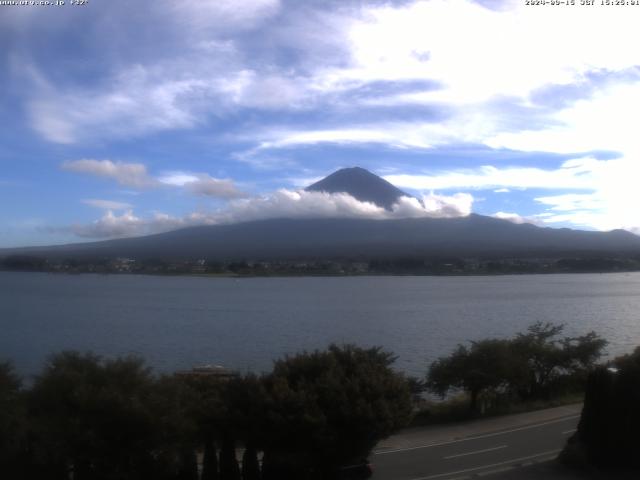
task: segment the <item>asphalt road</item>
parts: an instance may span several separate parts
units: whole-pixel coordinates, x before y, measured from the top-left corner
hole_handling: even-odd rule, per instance
[[[529,464],[535,462],[555,458],[566,442],[567,438],[574,432],[580,416],[573,414],[540,422],[492,432],[465,436],[452,440],[430,442],[427,433],[424,443],[393,449],[378,451],[370,458],[374,471],[373,480],[442,480],[467,477],[475,475]]]

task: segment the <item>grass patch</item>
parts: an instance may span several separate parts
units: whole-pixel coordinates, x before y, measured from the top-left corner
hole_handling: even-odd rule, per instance
[[[485,399],[480,403],[484,405],[480,412],[470,412],[469,407],[469,397],[465,394],[459,394],[443,401],[425,401],[415,413],[408,427],[416,427],[466,421],[474,419],[529,412],[566,405],[581,403],[584,398],[584,392],[564,394],[550,399],[541,399],[523,402],[510,400],[502,398]]]

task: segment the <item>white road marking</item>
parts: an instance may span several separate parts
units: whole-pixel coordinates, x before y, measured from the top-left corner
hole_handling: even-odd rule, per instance
[[[466,456],[483,453],[497,450],[505,448],[507,448],[507,445],[502,445],[500,446],[494,447],[481,450],[474,451],[465,453],[448,456],[445,456],[444,459],[451,459]]]
[[[573,433],[577,431],[577,429],[572,429],[565,431],[561,432],[562,435],[565,435]]]
[[[543,452],[538,454],[509,460],[502,462],[487,465],[460,470],[456,471],[415,478],[411,480],[428,480],[445,477],[446,476],[457,475],[466,473],[478,470],[481,470],[510,464],[517,463],[535,458],[547,456],[557,454],[562,450],[553,450],[551,451]]]
[[[436,443],[421,445],[413,447],[401,448],[397,449],[374,452],[373,455],[382,455],[402,452],[428,448],[453,444],[468,441],[508,434],[509,433],[540,427],[552,424],[559,423],[581,417],[578,415],[573,415],[571,416],[565,417],[547,422],[520,427],[504,431],[469,437],[462,439],[448,441]]]

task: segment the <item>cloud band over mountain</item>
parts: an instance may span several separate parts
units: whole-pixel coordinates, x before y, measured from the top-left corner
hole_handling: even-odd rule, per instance
[[[208,213],[196,212],[180,217],[157,213],[148,218],[142,218],[135,215],[131,209],[119,214],[109,211],[99,219],[91,223],[74,225],[64,228],[81,237],[97,239],[137,236],[163,232],[190,226],[226,224],[275,218],[309,219],[314,218],[360,218],[380,220],[406,218],[449,218],[465,216],[471,213],[474,198],[470,195],[461,193],[449,196],[433,194],[424,195],[420,200],[402,196],[390,211],[369,202],[362,202],[345,193],[310,192],[302,190],[297,191],[282,189],[267,195],[231,201],[225,208]]]

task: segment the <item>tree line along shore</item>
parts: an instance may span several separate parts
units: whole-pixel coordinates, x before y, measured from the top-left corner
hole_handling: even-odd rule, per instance
[[[465,402],[453,420],[495,413],[505,406],[550,401],[568,394],[586,394],[581,424],[562,456],[567,463],[583,468],[640,468],[634,433],[640,425],[640,350],[604,364],[599,363],[607,342],[592,331],[577,337],[563,336],[563,326],[539,322],[509,339],[487,339],[462,345],[429,365],[424,378],[409,378],[393,369],[394,355],[380,348],[363,348],[353,345],[330,345],[327,349],[287,356],[274,362],[272,371],[262,374],[223,374],[214,369],[198,369],[156,376],[140,357],[103,358],[91,353],[67,351],[52,355],[28,385],[18,376],[10,362],[0,363],[0,468],[10,478],[68,480],[164,479],[169,480],[321,480],[366,478],[365,466],[367,457],[378,442],[413,422],[450,420],[441,405]],[[425,402],[424,391],[445,398],[444,403]]]
[[[8,255],[0,258],[0,270],[13,271],[62,273],[129,273],[163,275],[182,275],[255,276],[324,275],[486,275],[552,273],[592,273],[640,271],[640,256],[601,255],[586,254],[562,257],[546,255],[532,255],[525,257],[506,257],[502,256],[484,257],[435,257],[431,258],[415,257],[378,258],[304,259],[287,260],[283,259],[259,260],[238,259],[218,260],[202,258],[187,259],[117,258],[48,258],[35,255]]]

